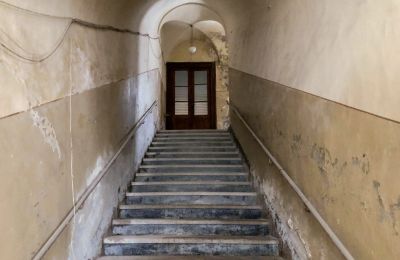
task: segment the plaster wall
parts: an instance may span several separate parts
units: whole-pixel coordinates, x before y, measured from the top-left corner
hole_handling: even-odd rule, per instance
[[[355,259],[396,259],[400,254],[400,196],[399,189],[400,181],[397,175],[400,152],[398,133],[400,132],[399,124],[301,91],[232,69],[230,70],[231,86],[230,96],[231,100],[257,134],[308,198],[350,251]],[[277,214],[275,221],[282,236],[292,250],[293,257],[299,259],[309,258],[316,259],[340,259],[341,256],[304,207],[303,203],[294,199],[293,191],[274,168],[268,165],[268,158],[260,149],[239,120],[232,114],[232,126],[249,159],[255,181],[264,195],[270,209]]]
[[[398,259],[399,230],[399,179],[396,173],[398,169],[399,131],[398,124],[400,117],[398,106],[400,95],[398,85],[400,79],[396,69],[400,66],[399,51],[400,32],[399,28],[400,10],[398,1],[308,1],[270,0],[266,1],[254,1],[249,10],[249,21],[238,24],[233,33],[229,32],[230,48],[230,100],[243,114],[251,126],[336,233],[356,259]],[[337,259],[334,249],[329,246],[329,241],[323,240],[311,223],[305,223],[301,221],[305,214],[300,205],[287,204],[287,195],[292,191],[282,186],[275,187],[281,177],[257,161],[268,159],[261,154],[251,152],[252,146],[238,120],[231,113],[233,129],[248,154],[256,181],[266,196],[266,200],[284,220],[277,222],[281,227],[298,232],[297,239],[290,242],[297,251],[309,252],[314,259]]]
[[[0,187],[2,220],[0,226],[2,233],[0,237],[0,259],[31,259],[61,223],[76,202],[99,175],[120,147],[131,129],[154,102],[160,99],[161,76],[157,65],[158,59],[149,46],[142,43],[146,37],[127,32],[119,32],[112,29],[100,29],[87,25],[72,23],[68,19],[38,15],[2,4],[0,8],[1,40],[10,49],[0,48],[0,79],[1,83],[0,106],[0,162],[1,166]],[[160,114],[157,106],[129,143],[81,208],[75,209],[76,215],[51,247],[44,259],[91,259],[100,254],[102,238],[108,229],[114,209],[123,194],[155,132],[160,127]],[[139,53],[149,53],[142,58],[139,64]]]
[[[232,41],[231,67],[244,72],[288,86],[386,118],[400,121],[400,111],[397,107],[400,102],[400,91],[398,87],[400,80],[400,76],[397,72],[400,62],[399,54],[400,36],[400,2],[395,0],[373,1],[362,0],[358,1],[300,0],[266,0],[264,1],[252,1],[253,5],[249,6],[250,18],[248,23],[235,27],[237,32]]]
[[[2,166],[0,180],[2,200],[0,207],[3,214],[0,241],[0,259],[30,259],[42,246],[72,208],[74,203],[92,182],[119,148],[127,133],[154,101],[158,100],[160,104],[139,129],[138,133],[121,154],[81,208],[76,209],[76,216],[63,231],[46,254],[44,259],[91,259],[100,253],[101,239],[110,223],[113,208],[121,198],[131,177],[154,133],[163,124],[160,119],[162,107],[161,90],[162,59],[158,34],[158,28],[165,14],[175,7],[190,2],[202,4],[209,2],[228,14],[226,22],[233,21],[234,14],[215,1],[159,0],[83,1],[74,0],[62,1],[43,0],[37,1],[8,0],[0,3],[0,40],[3,45],[0,49],[0,143],[2,152],[0,160]],[[227,1],[238,13],[237,5],[240,1]],[[204,18],[204,12],[197,10],[198,18]]]

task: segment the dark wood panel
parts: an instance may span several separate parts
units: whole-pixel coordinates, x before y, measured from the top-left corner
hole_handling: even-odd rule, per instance
[[[167,110],[166,125],[167,129],[216,129],[216,90],[215,63],[201,62],[203,63],[167,63]],[[188,115],[175,115],[175,71],[188,71]],[[207,71],[208,115],[195,116],[195,87],[194,72],[196,71]]]

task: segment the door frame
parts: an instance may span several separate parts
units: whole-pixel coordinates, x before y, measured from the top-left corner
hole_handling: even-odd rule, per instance
[[[166,125],[167,129],[172,129],[173,125],[172,116],[174,116],[175,108],[175,82],[174,75],[173,71],[181,69],[197,70],[206,69],[210,71],[209,83],[210,85],[209,98],[208,96],[209,107],[210,129],[216,129],[217,122],[216,113],[216,67],[215,62],[167,62],[166,65],[167,69],[166,74],[167,79],[166,100]],[[189,103],[193,107],[189,107],[189,111],[194,111],[194,101],[189,99]],[[189,88],[189,97],[194,96],[193,88]],[[189,78],[189,82],[193,82],[193,79]]]

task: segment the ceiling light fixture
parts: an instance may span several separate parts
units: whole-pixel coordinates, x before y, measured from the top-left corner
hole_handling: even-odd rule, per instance
[[[188,49],[189,53],[192,55],[193,55],[197,52],[197,48],[194,44],[194,29],[192,24],[190,25],[191,29],[191,33],[190,46]]]

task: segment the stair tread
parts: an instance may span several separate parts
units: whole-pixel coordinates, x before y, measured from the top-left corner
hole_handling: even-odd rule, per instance
[[[237,154],[239,157],[239,152],[237,151],[233,152],[146,152],[146,154],[150,154],[154,155],[161,154],[178,154],[176,155],[183,154]]]
[[[118,235],[114,236],[111,236],[104,238],[104,243],[107,244],[153,244],[157,243],[168,244],[250,244],[256,244],[260,245],[273,244],[278,244],[278,240],[274,237],[270,236],[219,236],[215,235],[205,236],[191,236],[157,235],[142,235],[138,236],[132,235]]]
[[[140,177],[151,176],[195,176],[212,176],[216,175],[227,176],[248,176],[248,173],[244,172],[226,173],[220,172],[216,172],[196,173],[186,173],[174,172],[168,173],[158,172],[156,173],[138,173],[135,175]]]
[[[205,164],[204,165],[200,164],[188,165],[180,164],[178,165],[141,165],[140,168],[180,168],[185,167],[185,168],[189,167],[196,168],[223,168],[221,167],[236,168],[243,167],[243,165],[241,164],[237,165],[225,164],[222,165],[222,164],[211,165]]]
[[[187,209],[185,208],[192,209],[258,209],[262,210],[262,207],[258,205],[229,205],[207,204],[182,204],[176,205],[154,204],[148,205],[144,204],[122,204],[118,207],[121,209]]]
[[[147,219],[149,218],[141,219],[137,219],[130,218],[128,219],[113,219],[113,225],[268,225],[270,222],[266,219],[236,219],[232,220],[226,219],[168,219],[164,218],[156,219]]]
[[[98,260],[283,260],[283,258],[274,256],[106,256],[98,258]]]
[[[231,146],[189,146],[191,145],[187,146],[186,147],[186,148],[192,148],[203,149],[220,148],[237,148],[237,147],[233,145]],[[185,146],[174,146],[170,145],[172,146],[165,146],[157,147],[153,146],[149,147],[149,150],[158,149],[175,149],[180,148],[178,149],[183,149],[185,148]]]
[[[241,158],[239,157],[221,158],[198,158],[194,157],[192,158],[145,158],[142,160],[147,162],[156,161],[191,161],[195,160],[200,161],[211,161],[209,160],[219,161],[230,160],[241,161]]]
[[[256,192],[128,192],[127,191],[126,196],[140,196],[144,197],[145,196],[257,196]]]
[[[132,182],[131,185],[134,186],[139,186],[166,185],[251,185],[251,183],[249,182],[239,182],[235,181],[233,182],[213,181],[166,181],[164,182]]]

